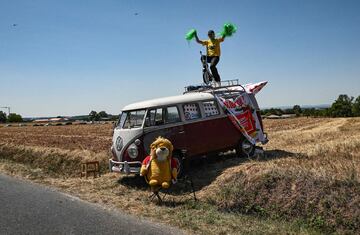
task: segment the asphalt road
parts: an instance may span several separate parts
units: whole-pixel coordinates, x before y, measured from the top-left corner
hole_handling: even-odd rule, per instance
[[[150,222],[112,210],[108,210],[94,204],[89,203],[49,188],[37,185],[29,182],[16,179],[6,176],[0,174],[0,234],[99,234],[180,234],[184,234],[181,230]]]

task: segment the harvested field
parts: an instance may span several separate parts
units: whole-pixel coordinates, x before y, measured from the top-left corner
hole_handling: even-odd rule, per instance
[[[30,146],[59,148],[69,150],[87,150],[95,152],[108,151],[111,145],[112,133],[112,124],[107,124],[103,125],[98,124],[94,125],[77,125],[55,126],[33,126],[0,128],[0,142],[9,144]]]
[[[227,169],[214,181],[202,191],[201,195],[224,210],[248,213],[262,214],[273,217],[280,217],[288,219],[301,218],[313,225],[329,232],[336,231],[348,232],[360,230],[360,119],[308,119],[301,118],[290,120],[266,120],[271,142],[265,147],[267,156],[256,161],[251,161]],[[279,128],[280,123],[284,124],[284,128]]]
[[[270,234],[285,234],[294,233],[301,234],[318,233],[360,233],[360,118],[321,119],[317,118],[294,118],[296,119],[264,120],[264,125],[271,141],[265,147],[265,156],[257,156],[252,159],[236,158],[232,153],[214,158],[193,162],[191,172],[199,202],[194,204],[190,191],[185,183],[179,183],[172,194],[167,197],[167,203],[162,206],[149,202],[147,188],[141,178],[120,176],[108,173],[97,179],[79,179],[76,174],[79,170],[79,162],[85,159],[99,159],[105,172],[108,156],[108,149],[111,143],[111,125],[62,126],[56,127],[22,127],[0,128],[0,171],[8,174],[27,178],[40,183],[54,186],[87,200],[109,206],[119,208],[133,214],[145,216],[154,220],[174,225],[192,232],[207,234],[265,233]],[[60,140],[56,142],[57,136]]]

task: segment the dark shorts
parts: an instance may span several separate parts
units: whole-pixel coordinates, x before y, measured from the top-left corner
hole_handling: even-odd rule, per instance
[[[207,56],[207,63],[211,63],[215,65],[219,62],[220,58],[219,56]]]

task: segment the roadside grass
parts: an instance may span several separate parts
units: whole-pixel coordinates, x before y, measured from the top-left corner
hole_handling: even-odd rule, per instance
[[[22,163],[31,167],[41,169],[50,176],[55,178],[62,177],[72,177],[79,176],[81,162],[89,160],[98,160],[100,165],[100,170],[106,171],[108,164],[108,160],[109,158],[106,152],[95,153],[87,150],[70,150],[54,148],[37,147],[11,144],[5,143],[5,144],[0,142],[0,159],[7,159],[18,163]]]
[[[149,196],[151,194],[146,185],[141,178],[133,177],[122,177],[109,173],[103,175],[99,178],[94,179],[66,178],[51,178],[45,171],[40,168],[34,168],[8,160],[0,159],[0,171],[13,176],[28,179],[34,182],[57,188],[65,192],[76,196],[84,200],[99,204],[104,206],[104,208],[120,209],[137,216],[141,216],[150,220],[179,227],[190,233],[203,234],[321,234],[316,229],[310,228],[307,224],[297,221],[293,222],[289,221],[284,221],[253,215],[248,215],[239,213],[227,212],[219,209],[217,205],[200,200],[195,202],[191,194],[187,193],[178,195],[167,195],[162,205],[155,202],[150,201]],[[124,178],[128,178],[127,181],[136,182],[136,186],[130,186],[119,183]]]
[[[101,204],[106,207],[119,208],[132,214],[179,227],[191,232],[202,234],[280,234],[359,233],[360,205],[360,118],[318,119],[297,118],[286,120],[264,120],[265,127],[268,131],[270,140],[265,149],[265,156],[257,156],[251,159],[235,158],[231,153],[201,161],[192,163],[191,170],[198,200],[195,204],[190,190],[180,183],[175,193],[167,196],[164,204],[160,205],[149,200],[150,192],[141,178],[121,176],[109,173],[104,174],[99,178],[79,179],[80,161],[87,159],[100,161],[102,169],[107,169],[108,152],[102,151],[95,152],[79,149],[50,148],[39,146],[18,146],[11,142],[3,143],[0,139],[0,172],[24,178],[43,184],[55,187],[88,201]]]
[[[227,211],[235,211],[240,213],[262,215],[269,218],[298,219],[326,233],[334,232],[343,233],[360,233],[360,131],[360,119],[333,119],[317,120],[319,124],[301,125],[296,126],[292,122],[292,129],[280,128],[272,132],[270,127],[270,138],[274,138],[266,149],[267,157],[225,169],[223,173],[205,189],[200,192],[208,201]]]

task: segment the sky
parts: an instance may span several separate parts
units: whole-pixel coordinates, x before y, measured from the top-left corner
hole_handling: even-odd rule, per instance
[[[357,97],[360,93],[360,0],[245,0],[223,1],[116,0],[0,0],[0,106],[11,106],[11,111],[29,117],[88,114],[92,110],[118,114],[125,105],[148,99],[182,94],[185,86],[202,83],[202,76],[199,50],[206,50],[194,41],[188,42],[184,38],[186,33],[193,28],[197,30],[200,39],[207,39],[207,31],[211,29],[220,32],[224,24],[230,22],[236,25],[238,30],[233,36],[225,39],[221,46],[221,58],[218,67],[222,80],[237,79],[243,84],[268,81],[267,85],[256,95],[261,108],[284,106],[330,104],[341,94]]]

